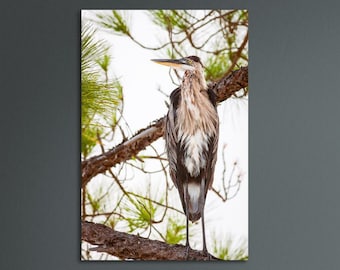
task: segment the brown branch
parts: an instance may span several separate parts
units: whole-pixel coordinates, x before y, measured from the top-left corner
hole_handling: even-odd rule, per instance
[[[124,141],[110,150],[99,155],[95,156],[83,161],[81,165],[82,171],[82,188],[95,176],[100,173],[103,173],[110,168],[135,156],[153,142],[162,136],[164,132],[164,123],[165,117],[157,120],[148,127],[140,131],[128,140]],[[248,67],[244,67],[234,71],[217,82],[209,85],[208,87],[216,93],[218,102],[221,102],[227,99],[239,90],[248,86]]]
[[[235,66],[238,60],[241,56],[242,52],[247,44],[248,42],[248,32],[247,30],[246,36],[245,36],[243,41],[236,53],[233,56],[232,63],[228,69],[226,73],[226,74],[230,74],[229,73]]]
[[[138,236],[116,231],[104,225],[83,221],[81,222],[82,226],[81,239],[93,245],[97,245],[97,247],[91,248],[90,251],[104,252],[112,255],[124,260],[128,259],[141,260],[200,260],[204,261],[211,260],[220,260],[210,255],[206,255],[202,252],[190,249],[188,252],[188,256],[186,258],[186,247],[182,245],[170,245],[157,240],[152,240]]]
[[[98,174],[104,172],[110,168],[137,155],[140,151],[144,149],[154,141],[163,135],[163,124],[164,118],[162,118],[157,120],[152,124],[148,127],[140,131],[130,139],[121,143],[110,150],[106,152],[83,161],[81,165],[82,167],[82,188],[89,182],[89,180]]]
[[[232,72],[228,75],[224,77],[216,83],[212,84],[214,85],[209,85],[209,89],[210,88],[216,93],[217,97],[217,101],[220,102],[224,101],[230,97],[236,92],[248,86],[248,66],[246,67],[242,67],[239,69]]]

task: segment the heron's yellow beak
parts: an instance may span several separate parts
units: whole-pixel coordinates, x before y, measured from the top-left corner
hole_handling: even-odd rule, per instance
[[[182,58],[180,59],[151,59],[151,61],[155,62],[155,63],[171,67],[177,69],[189,70],[193,70],[195,69],[186,58]]]

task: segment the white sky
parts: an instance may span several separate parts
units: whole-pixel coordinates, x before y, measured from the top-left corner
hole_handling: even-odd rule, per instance
[[[166,115],[167,108],[164,102],[166,98],[157,89],[159,88],[168,94],[178,86],[172,84],[169,74],[169,68],[155,64],[149,59],[158,58],[164,58],[158,52],[142,49],[126,37],[116,36],[103,31],[98,31],[98,38],[107,40],[112,46],[111,50],[112,60],[111,68],[123,86],[124,100],[124,116],[133,133],[146,126],[152,121]],[[248,99],[237,99],[231,98],[219,105],[218,109],[220,120],[220,145],[227,144],[226,152],[226,163],[230,172],[232,162],[237,161],[242,171],[242,180],[241,187],[236,197],[225,203],[221,202],[213,192],[208,193],[205,214],[207,236],[209,240],[209,231],[217,234],[230,235],[236,239],[241,238],[248,239]],[[147,45],[158,45],[160,37],[159,30],[149,20],[144,11],[132,11],[130,23],[132,27],[132,32],[136,39]],[[222,158],[219,154],[215,176],[215,183],[219,182],[222,176]],[[93,18],[93,14],[98,11],[82,11],[82,18]],[[219,153],[223,147],[219,145]],[[120,142],[113,142],[114,146]]]

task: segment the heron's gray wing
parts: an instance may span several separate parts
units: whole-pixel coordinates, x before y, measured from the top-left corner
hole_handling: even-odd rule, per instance
[[[165,134],[166,148],[169,164],[169,172],[172,180],[178,189],[178,184],[176,175],[177,167],[177,142],[178,144],[177,135],[176,125],[177,115],[177,108],[179,103],[180,97],[180,88],[177,88],[171,93],[170,98],[170,102],[169,109],[166,120]]]
[[[208,189],[211,189],[214,178],[214,172],[217,159],[218,138],[218,126],[215,128],[217,129],[216,136],[211,136],[209,139],[209,144],[208,149],[210,149],[210,151],[207,151],[206,156],[207,160],[206,175],[205,196],[206,194]]]
[[[219,123],[218,121],[216,127],[215,125],[216,131],[216,136],[212,136],[209,138],[209,142],[208,149],[211,150],[206,153],[207,162],[206,179],[206,186],[205,195],[206,197],[207,190],[211,188],[214,178],[214,172],[217,159],[218,138],[219,136]],[[217,106],[215,93],[211,90],[208,89],[208,93],[209,99],[212,104],[215,108],[217,111],[216,106]]]
[[[182,159],[180,158],[181,152],[181,145],[178,141],[177,134],[177,110],[181,97],[181,89],[177,88],[171,93],[170,98],[170,104],[168,113],[166,119],[165,135],[166,147],[169,164],[169,170],[170,176],[174,184],[178,190],[183,209],[186,214],[186,208],[184,196],[184,186],[182,181],[188,177],[184,174],[185,170],[182,163]]]

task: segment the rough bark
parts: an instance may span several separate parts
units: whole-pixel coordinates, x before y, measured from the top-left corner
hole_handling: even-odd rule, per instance
[[[138,132],[128,140],[121,143],[105,153],[95,156],[83,161],[81,165],[82,173],[82,188],[95,176],[100,173],[103,173],[110,168],[135,156],[153,142],[162,136],[164,132],[164,124],[165,117],[164,117],[155,121],[148,127]],[[217,82],[208,86],[217,94],[217,101],[221,102],[227,99],[241,89],[248,86],[248,67],[243,67],[238,70],[234,71],[230,74]]]
[[[182,245],[170,245],[160,241],[152,240],[138,236],[116,231],[104,225],[83,221],[82,222],[82,228],[81,239],[93,245],[97,245],[97,247],[91,248],[90,251],[104,252],[112,255],[124,260],[172,260],[176,261],[185,260],[198,260],[202,261],[213,260],[220,260],[210,255],[207,255],[202,252],[190,249],[186,257],[186,247]]]

